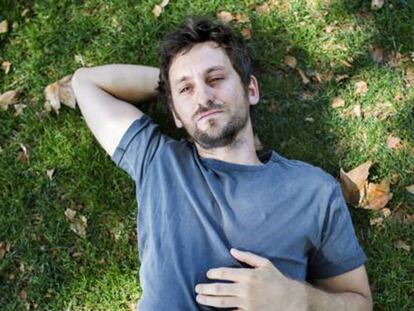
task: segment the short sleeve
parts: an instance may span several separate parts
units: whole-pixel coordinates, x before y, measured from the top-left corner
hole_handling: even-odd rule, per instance
[[[121,139],[116,149],[111,158],[115,163],[140,185],[151,163],[156,155],[160,150],[168,137],[161,133],[159,127],[149,116],[144,114],[143,116],[133,122],[129,127]]]
[[[308,267],[308,278],[313,279],[321,279],[336,276],[347,272],[357,268],[365,263],[367,258],[364,252],[358,242],[347,205],[342,194],[339,184],[335,181],[335,187],[331,195],[324,219],[321,236],[320,245],[315,249],[310,252]]]

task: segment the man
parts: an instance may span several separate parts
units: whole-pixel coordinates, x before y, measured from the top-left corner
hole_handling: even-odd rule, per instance
[[[235,308],[242,310],[372,310],[371,294],[364,265],[366,257],[357,241],[349,214],[338,184],[334,178],[317,168],[299,161],[287,160],[272,150],[261,156],[256,154],[249,108],[259,102],[258,82],[252,72],[250,57],[242,41],[227,26],[202,18],[189,20],[162,42],[160,57],[160,69],[133,65],[111,65],[76,70],[72,83],[79,105],[87,123],[99,142],[116,163],[135,180],[137,189],[139,253],[141,262],[140,280],[143,291],[138,307],[139,311],[156,310],[209,310],[217,308]],[[194,143],[183,139],[177,141],[161,133],[153,120],[131,104],[153,99],[158,94],[170,109],[177,127],[184,127]]]

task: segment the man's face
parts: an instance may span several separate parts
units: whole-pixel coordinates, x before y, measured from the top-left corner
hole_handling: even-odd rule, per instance
[[[210,41],[196,45],[187,53],[177,55],[173,60],[169,72],[173,105],[173,115],[177,127],[184,127],[192,138],[205,149],[217,148],[231,144],[239,131],[245,127],[249,119],[249,104],[257,104],[258,98],[257,82],[253,76],[253,81],[247,90],[243,87],[240,77],[233,67],[225,51]]]

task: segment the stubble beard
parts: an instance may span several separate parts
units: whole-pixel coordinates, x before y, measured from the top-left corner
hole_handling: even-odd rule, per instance
[[[226,146],[230,146],[236,143],[237,136],[240,131],[245,128],[248,121],[249,115],[249,111],[248,107],[245,102],[236,113],[232,115],[229,122],[221,129],[217,129],[214,127],[218,127],[218,121],[214,118],[207,120],[209,124],[208,130],[204,131],[198,128],[197,123],[195,126],[195,130],[191,133],[187,126],[186,129],[190,137],[196,142],[203,148],[207,150]],[[218,131],[217,133],[211,133]]]

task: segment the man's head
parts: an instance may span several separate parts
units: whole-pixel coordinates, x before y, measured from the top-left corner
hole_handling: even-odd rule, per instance
[[[160,78],[159,93],[162,101],[166,102],[172,113],[177,127],[184,127],[192,138],[205,149],[221,147],[232,143],[238,134],[250,121],[249,106],[257,103],[259,98],[257,82],[252,73],[252,60],[245,45],[240,37],[233,33],[230,27],[204,18],[188,19],[178,30],[171,34],[161,43],[160,56]],[[207,117],[210,112],[217,112]]]

